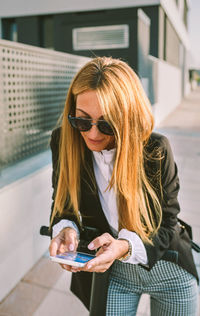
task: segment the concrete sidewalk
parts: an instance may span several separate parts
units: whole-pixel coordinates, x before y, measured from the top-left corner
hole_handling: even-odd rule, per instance
[[[200,89],[191,93],[181,104],[156,130],[166,135],[170,140],[176,161],[178,166],[181,188],[179,198],[181,209],[180,217],[193,226],[194,240],[200,244]],[[56,264],[51,262],[45,255],[40,260],[3,301],[0,305],[0,316],[89,316],[88,312],[75,296],[70,293],[69,288],[71,273],[64,271]],[[137,316],[149,316],[149,296],[143,295],[141,299],[138,311]],[[200,254],[196,258],[197,265],[200,275]]]

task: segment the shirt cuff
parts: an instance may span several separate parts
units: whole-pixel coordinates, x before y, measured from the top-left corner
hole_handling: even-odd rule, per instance
[[[123,229],[119,231],[118,238],[126,239],[127,240],[131,243],[132,247],[132,253],[129,259],[125,261],[122,260],[122,262],[126,263],[137,264],[141,264],[145,265],[148,264],[148,260],[146,250],[142,241],[140,237],[134,232],[128,231],[127,229]]]
[[[63,229],[68,227],[72,228],[77,232],[78,238],[79,240],[80,235],[77,225],[76,226],[75,222],[69,220],[63,219],[52,227],[52,236],[53,238],[57,236],[60,232]]]

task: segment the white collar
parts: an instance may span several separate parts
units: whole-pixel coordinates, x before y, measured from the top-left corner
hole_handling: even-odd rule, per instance
[[[95,160],[97,163],[98,164],[102,164],[102,162],[107,165],[112,164],[113,164],[115,158],[116,148],[112,148],[114,149],[107,150],[103,150],[99,152],[95,151],[93,151],[93,156]]]

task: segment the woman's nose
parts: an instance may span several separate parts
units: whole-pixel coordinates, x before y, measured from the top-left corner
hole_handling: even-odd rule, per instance
[[[97,126],[98,125],[92,125],[91,129],[88,131],[88,135],[89,137],[94,139],[95,138],[96,138],[101,134]]]

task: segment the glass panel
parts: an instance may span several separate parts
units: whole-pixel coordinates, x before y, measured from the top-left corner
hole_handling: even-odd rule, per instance
[[[43,18],[43,47],[50,49],[54,49],[54,45],[53,36],[54,32],[53,27],[53,17],[51,16],[47,16]]]
[[[100,49],[115,48],[129,48],[129,25],[108,25],[110,26],[89,27],[81,28],[77,28],[73,29],[73,49],[76,50]]]
[[[17,42],[18,38],[17,30],[17,26],[16,22],[12,22],[11,24],[10,33],[10,40],[15,41],[13,42]]]

